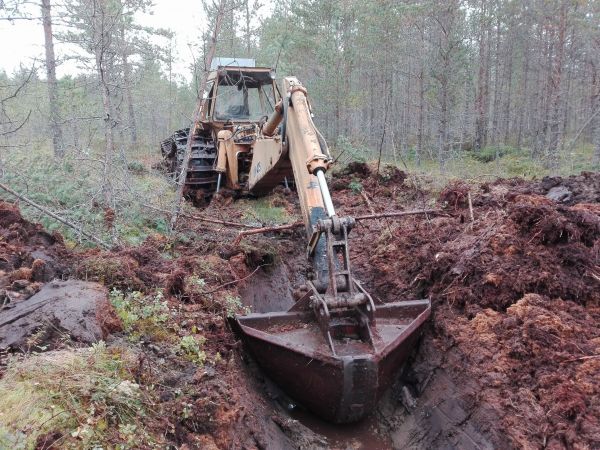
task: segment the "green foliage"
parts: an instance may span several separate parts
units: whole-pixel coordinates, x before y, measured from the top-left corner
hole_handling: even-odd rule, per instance
[[[179,350],[191,361],[199,365],[203,365],[206,360],[206,353],[201,349],[207,340],[202,336],[185,335],[187,336],[182,337],[179,343]]]
[[[474,152],[470,153],[471,157],[480,162],[487,163],[503,157],[509,154],[514,154],[518,153],[518,149],[507,145],[501,144],[497,144],[499,145],[488,146],[482,149],[478,152]]]
[[[136,356],[124,348],[108,348],[102,341],[90,348],[71,350],[63,350],[34,355],[24,359],[12,359],[0,383],[0,397],[2,401],[2,413],[0,417],[0,448],[33,449],[38,438],[49,432],[61,434],[60,448],[100,448],[111,442],[127,442],[135,433],[135,445],[143,448],[152,444],[151,439],[145,430],[144,419],[152,411],[147,408],[149,401],[148,394],[142,391],[132,375],[137,363]],[[130,444],[121,448],[131,448]]]
[[[353,142],[345,136],[339,135],[333,148],[334,154],[339,155],[343,153],[342,160],[347,161],[366,162],[375,154],[374,150],[363,144],[358,144]]]
[[[38,148],[34,153],[25,149],[13,150],[9,161],[5,161],[4,174],[4,182],[20,193],[75,223],[82,225],[83,229],[109,242],[112,237],[105,221],[105,212],[100,194],[102,184],[100,164],[92,160],[96,159],[94,155],[89,155],[89,160],[68,156],[62,161],[56,162],[48,148]],[[122,180],[121,186],[114,182],[113,188],[119,188],[115,201],[111,208],[115,211],[115,225],[116,238],[133,245],[140,244],[149,235],[155,233],[164,234],[168,232],[167,220],[141,205],[146,202],[160,205],[164,202],[170,203],[173,193],[163,174],[137,170],[133,172],[114,161],[114,177]],[[81,242],[85,245],[92,245],[81,238],[76,230],[64,226],[55,220],[22,203],[21,208],[26,219],[42,223],[48,231],[61,231],[68,242]],[[135,161],[128,164],[133,167],[145,167],[141,162]],[[0,198],[9,198],[8,194],[1,193]],[[27,167],[26,176],[23,167]]]
[[[225,313],[228,318],[232,318],[236,315],[241,314],[250,314],[250,309],[244,306],[242,302],[240,297],[229,295],[225,297],[224,309],[225,307]]]
[[[127,169],[132,172],[139,174],[142,174],[148,171],[146,169],[145,167],[141,162],[137,161],[132,161],[127,163]]]
[[[165,324],[169,318],[170,312],[167,302],[164,299],[162,292],[158,291],[154,296],[146,296],[140,292],[136,291],[125,293],[114,288],[110,293],[109,298],[123,324],[124,329],[132,340],[138,340],[141,336],[145,336],[159,340],[168,340],[171,338],[165,330]]]
[[[349,188],[355,193],[360,193],[363,189],[363,187],[359,180],[355,179],[353,179],[348,185]]]
[[[196,275],[193,275],[186,278],[187,288],[191,293],[201,293],[205,290],[206,284],[205,280]]]
[[[214,313],[219,314],[224,314],[226,318],[231,318],[238,314],[247,314],[251,311],[242,304],[240,297],[227,294],[222,302],[218,300],[210,294],[204,294],[206,283],[204,279],[196,275],[193,275],[186,278],[186,291],[191,295],[202,295],[206,301],[205,306]]]

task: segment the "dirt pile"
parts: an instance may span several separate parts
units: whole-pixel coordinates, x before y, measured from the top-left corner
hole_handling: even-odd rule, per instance
[[[66,249],[61,235],[57,233],[47,233],[40,224],[34,224],[23,219],[17,206],[8,202],[0,201],[0,304],[5,306],[13,302],[19,302],[32,296],[40,289],[42,284],[54,278],[61,278],[69,274],[69,268],[70,252]]]
[[[568,177],[550,176],[545,177],[540,180],[525,180],[521,178],[502,179],[501,178],[489,183],[485,183],[481,185],[482,190],[488,191],[492,190],[509,192],[513,195],[522,194],[535,194],[545,196],[555,202],[570,205],[581,203],[600,203],[600,172],[589,172],[585,171],[577,175],[573,175]]]
[[[369,260],[358,259],[357,267],[373,266],[377,271],[365,275],[372,279],[376,293],[384,296],[390,284],[399,292],[406,292],[418,296],[430,296],[459,308],[488,307],[502,311],[530,292],[592,306],[600,304],[600,288],[598,272],[600,245],[600,204],[557,205],[542,196],[520,194],[501,200],[484,193],[475,203],[475,222],[471,223],[466,212],[453,204],[448,207],[449,216],[403,222],[402,227],[391,223],[380,236]],[[368,250],[361,239],[356,250]],[[370,230],[367,225],[367,234],[379,229],[376,223]]]
[[[12,352],[42,351],[70,345],[108,339],[108,345],[126,345],[138,355],[137,368],[132,375],[153,402],[155,413],[145,419],[146,430],[162,443],[191,448],[289,448],[294,445],[289,435],[295,435],[294,442],[305,442],[308,448],[320,439],[298,423],[292,423],[267,399],[261,396],[239,355],[237,343],[227,324],[227,318],[243,308],[239,295],[251,281],[244,281],[251,275],[259,277],[275,266],[277,255],[286,253],[291,241],[277,242],[258,236],[235,246],[231,244],[237,232],[184,219],[181,225],[189,231],[180,238],[171,240],[159,235],[151,236],[141,246],[108,251],[96,249],[73,252],[66,249],[59,235],[53,236],[22,218],[17,207],[2,203],[0,207],[2,261],[6,270],[2,274],[5,287],[18,282],[29,287],[39,276],[38,293],[27,299],[21,294],[11,298],[0,312],[0,351],[9,345]],[[54,281],[47,283],[44,267],[51,269],[53,276],[69,276],[83,280]],[[112,291],[110,305],[104,288],[98,289],[97,281]],[[94,416],[89,418],[94,424],[99,418]],[[47,266],[39,261],[50,261]]]
[[[415,361],[415,379],[408,383],[418,394],[420,385],[443,372],[458,386],[465,379],[474,380],[477,386],[470,391],[457,389],[457,397],[469,415],[475,417],[484,409],[501,420],[496,431],[487,430],[492,442],[500,446],[502,435],[508,436],[513,447],[596,447],[600,445],[600,394],[597,381],[600,377],[600,327],[600,214],[598,174],[583,174],[575,177],[532,182],[509,180],[476,186],[454,183],[442,190],[438,203],[445,211],[437,217],[404,219],[400,222],[384,221],[362,225],[353,236],[351,245],[354,268],[374,295],[385,301],[431,297],[434,304],[434,316],[420,355],[443,355]],[[343,209],[357,213],[357,209],[383,211],[391,208],[389,201],[369,192],[370,204],[362,203],[350,189],[341,193],[344,205],[361,205]],[[572,194],[568,202],[554,201],[546,196],[550,189],[565,186]],[[449,437],[459,426],[450,422],[444,432]],[[469,219],[468,192],[472,198],[474,222]],[[424,434],[422,444],[437,445]],[[405,435],[416,429],[403,429]],[[408,443],[399,439],[398,447]]]
[[[550,448],[596,446],[600,443],[599,405],[600,389],[598,382],[600,375],[600,310],[596,307],[587,309],[570,301],[549,298],[535,294],[528,294],[502,312],[486,309],[481,310],[472,319],[443,310],[444,320],[439,325],[443,334],[453,337],[464,361],[454,361],[456,365],[468,362],[464,375],[473,374],[485,388],[481,393],[481,401],[495,410],[501,419],[502,428],[516,447],[538,446]]]
[[[72,265],[77,257],[65,245],[60,233],[47,233],[40,224],[31,223],[23,218],[17,205],[0,201],[0,350],[20,351],[24,352],[46,350],[75,342],[87,344],[107,338],[108,333],[119,329],[119,322],[109,304],[106,290],[100,285],[74,281],[60,281],[72,274]]]

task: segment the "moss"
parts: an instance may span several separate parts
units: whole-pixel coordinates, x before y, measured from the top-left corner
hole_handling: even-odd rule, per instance
[[[76,268],[76,275],[82,279],[100,282],[110,287],[117,287],[135,289],[140,289],[142,284],[133,271],[139,264],[133,258],[125,257],[116,257],[110,254],[103,255],[91,256],[81,261]]]
[[[248,201],[247,201],[241,205],[244,209],[243,218],[247,221],[253,221],[258,222],[261,224],[270,225],[274,225],[286,223],[291,220],[287,211],[284,207],[272,206],[268,197],[266,197]]]
[[[149,444],[151,440],[144,430],[143,418],[147,413],[147,398],[135,382],[132,375],[137,359],[133,354],[123,348],[107,348],[103,342],[90,348],[50,352],[11,361],[0,383],[0,397],[2,401],[2,413],[0,417],[0,448],[35,449],[37,441],[50,433],[59,438],[60,448],[90,448],[110,442],[123,442],[122,427],[135,427],[137,443]]]

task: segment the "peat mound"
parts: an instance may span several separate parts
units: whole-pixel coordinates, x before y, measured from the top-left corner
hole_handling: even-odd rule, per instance
[[[431,297],[434,311],[430,329],[426,332],[421,351],[439,357],[429,361],[420,360],[415,365],[421,373],[420,384],[434,373],[450,377],[458,387],[466,377],[476,383],[476,389],[457,393],[469,417],[479,417],[480,408],[487,408],[499,421],[493,435],[508,437],[508,443],[492,440],[497,445],[516,448],[598,448],[600,444],[600,278],[600,214],[598,174],[583,174],[575,177],[534,182],[514,179],[476,186],[454,183],[440,194],[439,205],[445,209],[445,215],[423,219],[415,217],[396,222],[384,221],[363,225],[355,235],[351,246],[354,269],[374,295],[384,301]],[[567,202],[546,195],[555,186],[566,186],[572,194]],[[469,191],[473,201],[473,223],[465,199]],[[379,211],[387,209],[384,202],[373,202],[371,207]],[[447,430],[448,436],[457,432],[456,424]],[[486,423],[479,423],[478,428],[492,430]]]
[[[34,295],[40,288],[43,283],[53,279],[66,277],[70,272],[71,253],[65,246],[62,236],[56,232],[51,234],[45,231],[41,225],[32,223],[22,217],[17,205],[0,200],[0,305],[6,306],[12,302],[22,301]]]

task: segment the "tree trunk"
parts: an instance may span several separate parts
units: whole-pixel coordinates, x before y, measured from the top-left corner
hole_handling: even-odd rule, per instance
[[[112,67],[109,50],[110,44],[110,32],[106,22],[107,18],[106,7],[102,0],[94,0],[94,48],[93,48],[98,79],[102,100],[103,112],[105,147],[104,154],[102,178],[102,192],[105,207],[113,208],[112,165],[115,151],[113,129],[114,125],[113,108],[110,89],[110,80],[107,71],[109,67]]]
[[[509,39],[508,60],[507,71],[507,94],[505,103],[504,118],[504,141],[507,145],[510,139],[511,123],[511,113],[512,91],[513,60],[513,39]]]
[[[486,1],[482,1],[479,37],[479,62],[478,79],[476,101],[476,113],[475,150],[479,151],[487,145],[487,124],[488,120],[487,113],[488,108],[487,103],[488,94],[489,62],[489,45],[487,41],[489,40],[489,34],[486,24],[485,15],[487,14]]]
[[[554,170],[558,169],[559,159],[558,150],[558,146],[560,139],[560,114],[562,93],[561,88],[563,72],[563,66],[567,17],[566,3],[564,1],[560,10],[560,18],[558,31],[557,50],[556,58],[552,70],[550,84],[551,92],[550,121],[548,129],[549,133],[548,146],[548,150],[547,154],[548,158],[547,164]]]
[[[104,68],[101,54],[96,55],[97,70],[101,89],[104,119],[105,148],[103,174],[102,189],[105,206],[112,207],[113,199],[112,195],[111,170],[114,151],[113,121],[112,114],[112,106],[109,87]]]
[[[203,105],[203,94],[206,89],[208,74],[216,51],[217,41],[226,10],[227,0],[219,0],[211,40],[205,60],[204,72],[201,80],[197,105],[194,113],[192,125],[188,134],[188,139],[182,164],[181,172],[177,182],[178,184],[170,225],[171,231],[175,228],[181,210],[181,206],[191,153],[192,139],[201,117]]]
[[[518,123],[517,142],[516,146],[520,149],[522,145],[523,131],[526,114],[526,109],[528,108],[528,104],[527,100],[528,96],[529,70],[529,44],[527,41],[523,44],[525,45],[524,54],[524,63],[521,87],[520,89],[519,96],[521,104],[520,106]]]
[[[438,160],[441,173],[445,172],[446,162],[449,151],[449,134],[448,130],[449,126],[448,121],[448,102],[449,86],[447,73],[443,73],[440,82],[441,86],[440,93],[440,106],[439,139],[439,147]]]
[[[71,128],[73,145],[76,152],[80,151],[79,139],[79,135],[80,131],[79,129],[78,120],[74,118],[78,117],[77,116],[77,109],[74,103],[71,106],[73,119],[71,121],[72,123]]]
[[[58,102],[58,87],[56,75],[56,62],[54,48],[52,28],[51,4],[50,0],[43,0],[41,5],[44,33],[47,82],[48,89],[49,111],[49,116],[52,134],[54,156],[57,158],[63,158],[65,152],[61,127],[60,124],[60,110]]]
[[[125,39],[125,26],[122,21],[121,28],[121,39],[122,53],[124,93],[127,105],[128,123],[130,134],[131,144],[137,144],[137,127],[135,115],[135,111],[132,92],[131,67],[128,57],[129,55],[128,44]]]
[[[422,51],[419,61],[419,73],[418,78],[419,100],[418,117],[417,132],[417,147],[415,153],[415,163],[417,167],[421,167],[421,158],[423,150],[423,137],[424,119],[425,97],[424,74],[424,56]],[[425,42],[424,29],[422,25],[421,30],[421,45],[423,46]]]
[[[592,166],[596,168],[600,168],[600,83],[597,82],[598,74],[596,71],[594,66],[593,88],[592,95],[592,109],[591,114],[595,115],[591,125],[592,130],[592,136],[594,148],[593,160],[592,161]]]
[[[251,21],[250,6],[249,4],[250,0],[246,0],[245,3],[245,12],[246,18],[245,22],[246,27],[245,32],[246,50],[247,54],[246,56],[250,57],[251,55]]]
[[[497,18],[496,27],[496,40],[494,54],[495,52],[495,63],[493,91],[492,116],[492,144],[498,144],[499,140],[499,117],[500,113],[499,108],[500,102],[500,89],[502,85],[500,81],[500,43],[501,39],[500,30],[500,22]]]
[[[538,159],[546,153],[547,155],[547,142],[550,118],[550,98],[552,94],[553,69],[554,37],[554,33],[550,30],[546,39],[545,48],[545,66],[546,76],[545,87],[538,92],[537,107],[537,124],[535,128],[536,132],[533,157]]]

